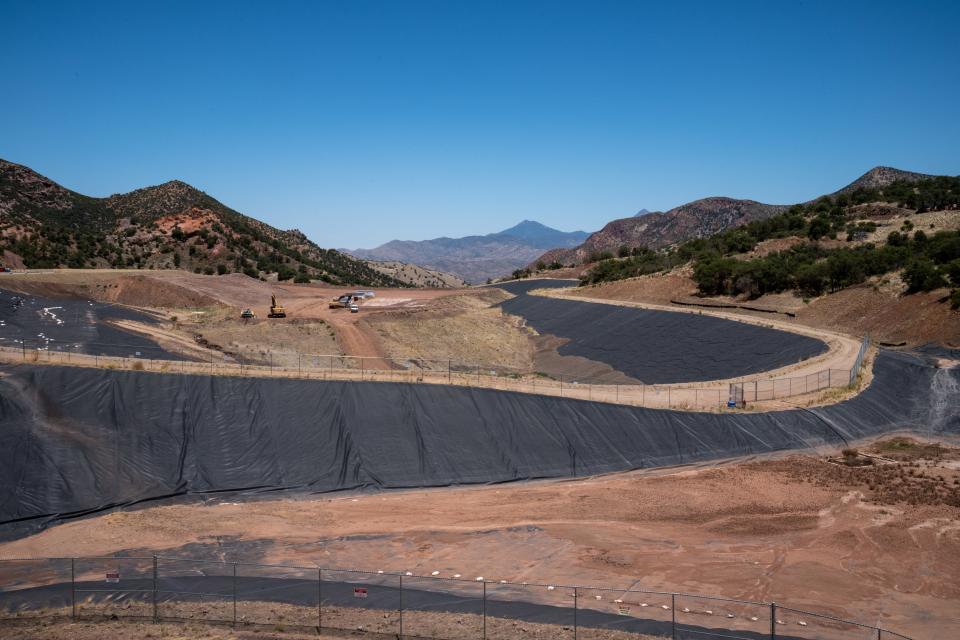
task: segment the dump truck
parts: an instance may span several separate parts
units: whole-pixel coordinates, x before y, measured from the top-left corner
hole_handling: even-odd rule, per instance
[[[270,311],[267,318],[285,318],[286,315],[284,307],[278,304],[277,300],[275,295],[271,295],[271,302]]]

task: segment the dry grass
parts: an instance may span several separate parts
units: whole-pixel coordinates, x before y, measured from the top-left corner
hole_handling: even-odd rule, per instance
[[[449,360],[462,363],[495,363],[507,369],[530,371],[533,367],[532,331],[523,326],[521,319],[504,314],[499,308],[489,306],[507,297],[501,290],[491,289],[489,293],[447,298],[429,308],[391,312],[368,318],[363,321],[376,335],[387,356],[398,359],[435,359],[434,363],[425,363],[426,368],[445,369]]]
[[[902,505],[936,507],[960,507],[960,450],[945,447],[938,443],[923,443],[907,438],[896,438],[877,442],[866,450],[846,449],[842,452],[842,458],[830,459],[835,464],[817,465],[793,464],[787,472],[796,479],[822,487],[850,487],[864,492],[867,502],[885,506]]]

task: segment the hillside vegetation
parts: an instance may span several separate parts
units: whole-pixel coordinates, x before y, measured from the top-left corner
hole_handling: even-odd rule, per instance
[[[0,160],[0,249],[18,255],[27,268],[93,268],[182,269],[206,274],[240,272],[255,278],[266,277],[304,282],[316,279],[331,283],[376,286],[404,286],[400,281],[338,251],[317,246],[298,230],[283,231],[230,209],[212,197],[178,180],[105,198],[93,198],[69,190],[23,166]]]
[[[938,177],[917,181],[899,180],[879,188],[862,188],[823,197],[811,203],[794,205],[783,213],[708,237],[689,241],[667,249],[655,250],[644,247],[621,247],[616,256],[609,252],[594,256],[599,262],[581,279],[583,284],[606,282],[663,271],[689,262],[693,263],[693,277],[702,295],[737,295],[753,298],[769,293],[793,290],[810,297],[858,284],[870,277],[901,270],[909,292],[926,291],[952,285],[954,308],[960,306],[960,235],[956,230],[916,229],[910,220],[881,240],[865,241],[878,225],[863,214],[866,203],[882,203],[896,206],[907,213],[960,209],[960,177]],[[801,239],[788,248],[763,255],[752,254],[761,242],[783,238]]]

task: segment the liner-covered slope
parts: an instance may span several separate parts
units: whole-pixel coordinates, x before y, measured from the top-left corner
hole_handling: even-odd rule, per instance
[[[557,351],[562,355],[579,356],[604,363],[625,374],[646,384],[663,384],[728,379],[770,370],[797,363],[827,351],[827,345],[816,339],[793,333],[706,315],[653,310],[527,295],[531,289],[573,286],[577,281],[557,280],[527,280],[496,285],[517,296],[500,304],[505,312],[523,317],[537,332],[569,339]]]
[[[581,475],[700,461],[843,442],[907,428],[938,433],[960,433],[960,372],[934,369],[919,358],[883,352],[877,360],[873,385],[859,396],[830,408],[754,414],[719,414],[674,412],[479,389],[411,384],[334,382],[191,376],[59,367],[20,366],[7,368],[0,379],[0,514],[1,523],[76,514],[176,494],[236,490],[297,489],[320,492],[363,487],[421,487]]]

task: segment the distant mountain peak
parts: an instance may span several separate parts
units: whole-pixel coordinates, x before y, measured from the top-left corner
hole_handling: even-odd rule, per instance
[[[364,259],[378,261],[400,261],[455,275],[467,281],[477,283],[493,277],[501,277],[524,265],[547,249],[558,247],[575,247],[590,235],[584,231],[565,232],[554,229],[534,220],[525,219],[512,227],[496,233],[455,238],[442,237],[419,241],[393,240],[373,249],[356,249],[348,252],[353,255]]]
[[[535,229],[539,230],[544,229],[555,230],[537,221],[524,219],[519,223],[499,233],[508,234],[512,232],[530,229]]]
[[[903,181],[914,182],[932,178],[932,175],[908,171],[886,166],[875,166],[851,183],[830,195],[835,195],[847,193],[860,189],[868,189],[881,188],[897,181]]]
[[[787,209],[784,205],[765,204],[752,200],[715,196],[700,199],[681,205],[663,213],[642,210],[633,216],[612,221],[593,234],[578,247],[552,249],[539,257],[538,262],[559,262],[563,264],[580,264],[590,260],[591,256],[605,251],[614,252],[621,246],[660,248],[695,238],[701,238],[757,220],[768,218]],[[878,189],[899,181],[915,182],[936,177],[931,175],[907,171],[885,166],[876,166],[845,187],[829,195],[835,196],[863,189]]]

